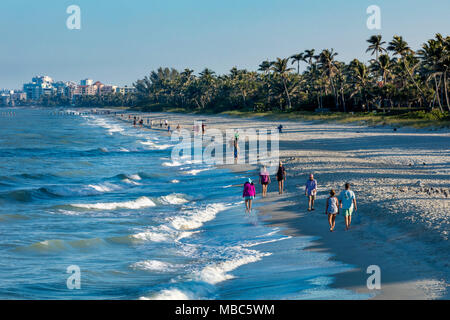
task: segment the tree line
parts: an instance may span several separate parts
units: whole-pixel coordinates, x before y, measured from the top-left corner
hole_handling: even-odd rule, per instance
[[[214,112],[235,110],[246,111],[311,111],[317,108],[343,112],[356,111],[366,112],[375,110],[390,111],[410,109],[430,111],[434,109],[441,113],[450,112],[449,81],[450,51],[450,37],[436,34],[434,38],[428,40],[415,52],[401,36],[395,36],[388,42],[384,41],[381,35],[373,35],[367,41],[367,52],[372,57],[367,63],[355,59],[348,63],[337,60],[338,53],[331,49],[318,50],[309,49],[285,58],[277,58],[273,61],[266,60],[260,63],[256,72],[234,67],[227,74],[217,75],[213,70],[206,68],[197,75],[190,69],[179,71],[173,68],[160,68],[134,83],[137,93],[124,95],[114,94],[77,97],[73,102],[65,97],[43,96],[40,104],[50,106],[74,104],[81,107],[120,106],[131,106],[150,111],[156,111],[168,108],[179,108],[187,111]],[[302,64],[304,71],[300,72]]]
[[[404,108],[427,110],[437,109],[443,112],[450,111],[449,84],[450,38],[437,33],[435,38],[425,41],[420,50],[414,51],[401,36],[394,36],[390,42],[383,41],[382,35],[374,35],[367,40],[368,45],[367,52],[373,57],[367,64],[355,58],[348,64],[337,59],[338,53],[331,49],[325,49],[319,52],[314,49],[305,50],[286,58],[278,58],[273,61],[263,61],[256,72],[233,67],[228,74],[218,75],[207,67],[196,76],[191,68],[180,71],[173,68],[160,68],[134,83],[136,90],[136,105],[151,110],[157,110],[165,107],[180,108],[187,110],[206,111],[240,110],[251,111],[271,111],[312,110],[319,108],[344,112],[353,111],[392,110]],[[302,63],[307,67],[300,73]]]

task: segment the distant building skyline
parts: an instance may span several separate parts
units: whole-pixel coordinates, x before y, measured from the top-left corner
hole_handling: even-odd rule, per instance
[[[49,74],[58,79],[82,79],[87,75],[93,79],[103,79],[107,83],[113,83],[123,87],[141,79],[159,67],[189,68],[194,70],[196,74],[207,67],[219,74],[227,73],[234,66],[255,71],[263,60],[285,57],[313,48],[319,51],[326,48],[334,48],[339,54],[336,59],[348,62],[355,58],[366,62],[372,57],[366,52],[367,46],[366,40],[372,35],[381,33],[384,41],[390,41],[395,34],[402,35],[414,50],[437,33],[447,34],[450,30],[450,1],[434,0],[423,1],[419,0],[361,0],[306,2],[296,0],[224,1],[195,0],[183,1],[160,1],[136,0],[131,2],[111,1],[106,6],[94,1],[82,0],[75,1],[81,10],[81,30],[70,30],[66,27],[67,7],[73,3],[69,1],[53,1],[1,0],[0,5],[0,38],[2,42],[0,53],[0,88],[20,88],[21,83],[37,74]],[[375,4],[381,8],[381,30],[369,30],[366,25],[367,17],[366,8]]]

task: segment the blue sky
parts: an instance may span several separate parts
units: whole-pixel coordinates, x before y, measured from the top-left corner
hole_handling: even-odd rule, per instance
[[[0,0],[0,88],[19,88],[34,75],[45,74],[57,79],[78,81],[87,77],[107,83],[122,85],[130,84],[160,66],[168,66],[180,69],[188,67],[198,72],[206,66],[220,73],[225,73],[234,66],[255,70],[262,60],[288,56],[306,49],[334,48],[339,54],[338,60],[348,61],[355,57],[364,60],[368,60],[366,40],[373,34],[382,34],[385,40],[390,40],[394,34],[403,35],[413,49],[418,49],[421,44],[438,32],[446,35],[450,35],[450,0],[321,0],[317,1],[293,0],[119,0]],[[366,8],[373,4],[381,6],[382,30],[368,30],[366,26]],[[81,8],[82,30],[68,30],[66,26],[66,8],[73,3]]]

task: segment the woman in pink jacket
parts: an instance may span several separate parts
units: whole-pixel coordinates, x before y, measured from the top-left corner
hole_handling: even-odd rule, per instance
[[[246,207],[246,212],[251,213],[252,205],[252,201],[255,197],[256,193],[254,184],[250,178],[249,178],[247,182],[245,182],[244,187],[243,193],[243,197],[245,201]]]

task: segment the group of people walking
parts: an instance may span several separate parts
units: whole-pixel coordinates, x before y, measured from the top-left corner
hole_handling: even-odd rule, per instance
[[[329,196],[326,201],[325,214],[327,215],[331,233],[335,230],[335,226],[336,216],[342,212],[345,218],[345,230],[349,230],[351,223],[352,215],[357,209],[357,205],[355,193],[351,189],[350,183],[345,183],[345,189],[337,197],[334,189],[329,191]],[[308,211],[315,211],[314,207],[316,199],[318,187],[318,184],[312,173],[309,177],[305,184],[305,195],[308,200]],[[249,178],[244,184],[243,197],[245,201],[246,209],[246,213],[251,213],[252,207],[252,202],[255,198],[256,194],[255,186],[252,180]],[[262,187],[262,196],[264,199],[267,195],[268,186],[271,182],[270,175],[265,165],[263,166],[259,175],[259,183]],[[276,178],[278,182],[279,194],[283,194],[284,188],[284,184],[286,180],[286,171],[281,161],[280,162],[276,174]]]

